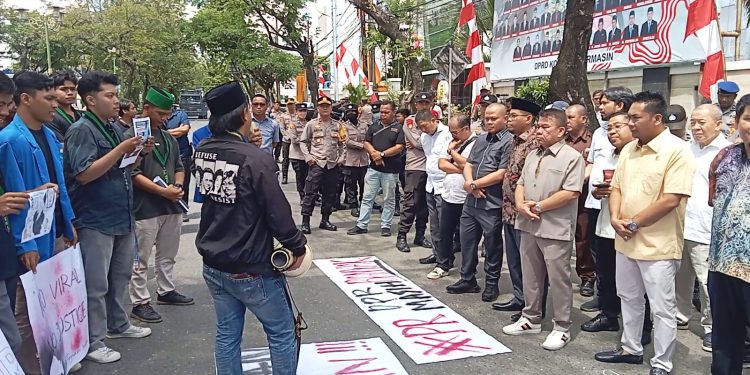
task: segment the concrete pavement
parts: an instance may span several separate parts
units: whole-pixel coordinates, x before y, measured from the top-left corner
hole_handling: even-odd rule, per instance
[[[580,324],[596,314],[582,312],[578,308],[586,299],[575,293],[574,298],[572,342],[559,352],[549,352],[540,347],[552,325],[550,318],[545,319],[542,334],[513,337],[502,334],[502,326],[509,323],[511,314],[492,311],[488,303],[481,302],[479,294],[451,295],[444,292],[445,286],[459,279],[456,271],[444,279],[432,281],[425,278],[431,267],[418,264],[417,259],[430,253],[429,249],[413,246],[410,254],[399,253],[395,248],[395,230],[398,217],[394,218],[394,237],[381,237],[378,229],[379,215],[375,214],[370,224],[371,233],[350,237],[346,233],[356,222],[348,210],[332,214],[332,222],[340,228],[337,232],[328,232],[317,229],[320,213],[317,207],[312,219],[313,233],[307,236],[317,258],[324,258],[375,255],[513,350],[513,353],[421,365],[417,365],[335,285],[314,266],[304,277],[290,281],[295,298],[311,328],[303,332],[303,342],[339,341],[373,337],[381,337],[410,374],[603,374],[648,374],[648,361],[643,365],[607,365],[593,360],[594,352],[613,348],[618,342],[620,333],[603,333],[593,334],[580,331]],[[163,323],[147,325],[153,329],[153,336],[138,340],[123,339],[106,341],[108,345],[122,353],[122,361],[102,366],[84,360],[82,374],[212,374],[215,318],[212,302],[201,275],[201,260],[194,245],[200,214],[200,205],[192,203],[189,223],[183,226],[179,253],[175,270],[175,281],[179,291],[195,298],[196,305],[181,307],[153,305],[164,317]],[[673,374],[707,374],[710,367],[710,353],[703,352],[700,346],[702,329],[695,313],[690,331],[679,331]],[[260,325],[252,315],[248,313],[242,348],[266,346],[265,336]],[[282,186],[291,204],[296,220],[300,223],[299,202],[291,171],[289,184]],[[511,290],[507,269],[504,268],[500,285],[502,302],[509,299]],[[149,287],[154,296],[155,287],[151,268]],[[645,355],[649,359],[653,353],[653,347],[648,345]],[[481,263],[478,277],[483,277]],[[413,230],[408,241],[413,241]]]

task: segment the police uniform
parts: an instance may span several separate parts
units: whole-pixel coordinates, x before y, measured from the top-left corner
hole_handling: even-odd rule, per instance
[[[365,135],[369,126],[368,122],[361,122],[353,123],[347,120],[346,124],[347,130],[347,137],[345,143],[347,149],[346,156],[341,173],[344,177],[345,193],[345,203],[352,209],[351,216],[359,217],[359,205],[361,202],[364,189],[364,178],[370,162],[368,153],[364,150]],[[345,113],[352,111],[356,112],[357,108],[355,104],[349,104],[345,109]]]
[[[291,121],[285,125],[287,128],[286,133],[290,140],[289,157],[292,167],[295,172],[295,177],[296,187],[300,197],[300,201],[302,201],[304,197],[304,189],[309,167],[305,160],[305,156],[301,149],[302,145],[300,141],[303,131],[306,125],[305,121],[299,120],[295,112],[295,114]],[[309,109],[307,103],[299,103],[295,105],[297,111],[303,110],[307,111]]]
[[[345,137],[345,126],[338,121],[331,118],[324,121],[319,117],[308,122],[300,138],[302,152],[305,156],[305,160],[310,167],[305,184],[305,193],[302,203],[302,212],[303,220],[302,229],[303,233],[310,233],[309,220],[314,208],[315,198],[319,188],[322,194],[322,200],[321,209],[322,217],[319,228],[332,231],[336,231],[337,227],[329,222],[329,217],[333,210],[336,199],[338,175],[339,171],[338,166],[342,165],[346,156]],[[323,96],[318,99],[318,106],[331,104],[330,98]],[[312,165],[308,164],[313,161]]]
[[[282,178],[282,184],[287,184],[288,180],[288,172],[290,161],[290,146],[291,142],[289,134],[290,130],[289,126],[296,114],[291,112],[287,112],[285,113],[280,113],[277,119],[282,135],[282,144],[281,148],[282,158],[281,168]],[[290,98],[287,102],[287,109],[290,104],[295,105],[295,100]]]
[[[478,119],[472,122],[471,126],[471,130],[476,134],[480,134],[485,132],[484,127],[484,111],[486,110],[487,106],[493,103],[497,103],[499,101],[495,95],[487,94],[481,97],[479,102],[480,106],[479,110],[480,112]]]
[[[196,148],[194,169],[199,178],[214,178],[215,184],[202,184],[203,202],[196,246],[203,259],[203,276],[214,301],[220,300],[231,306],[246,306],[265,325],[273,325],[274,329],[267,330],[271,354],[286,366],[279,373],[296,373],[296,344],[294,319],[284,284],[284,276],[273,268],[270,261],[275,239],[297,256],[304,255],[307,240],[295,225],[289,204],[277,181],[276,173],[278,168],[272,157],[255,146],[246,142],[238,132],[216,134],[205,140]],[[218,373],[229,373],[240,367],[240,345],[230,344],[241,341],[245,313],[233,314],[221,309],[216,311],[218,320],[233,321],[237,323],[217,326],[217,346],[230,349],[215,351],[215,362]],[[248,103],[240,85],[233,82],[213,89],[206,94],[206,100],[212,116],[221,116]],[[223,168],[223,177],[203,174]],[[254,299],[259,288],[263,291],[263,300]]]

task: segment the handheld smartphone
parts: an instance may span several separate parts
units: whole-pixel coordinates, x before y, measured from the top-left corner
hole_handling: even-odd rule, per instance
[[[611,186],[611,185],[607,183],[601,183],[592,185],[598,188],[604,189],[612,187]]]

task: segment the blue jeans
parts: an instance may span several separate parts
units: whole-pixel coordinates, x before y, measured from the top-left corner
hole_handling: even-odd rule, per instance
[[[294,318],[284,285],[283,275],[256,275],[240,279],[233,278],[231,274],[203,265],[203,275],[214,302],[217,320],[217,331],[215,347],[216,375],[242,375],[241,354],[241,344],[246,310],[250,310],[262,324],[266,333],[271,356],[273,375],[296,375],[297,357],[297,345]]]
[[[360,228],[367,229],[369,223],[373,205],[376,196],[382,187],[384,195],[383,209],[381,217],[381,228],[390,230],[395,210],[395,194],[396,184],[398,177],[398,173],[386,173],[377,171],[369,167],[365,176],[365,184],[360,213],[356,226]]]

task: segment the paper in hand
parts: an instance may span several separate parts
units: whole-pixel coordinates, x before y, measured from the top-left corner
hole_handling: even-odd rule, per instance
[[[26,242],[30,240],[38,238],[47,234],[51,231],[52,225],[54,218],[54,213],[57,197],[57,193],[53,187],[39,191],[35,191],[28,193],[30,197],[28,203],[28,210],[21,241]]]
[[[161,187],[165,188],[168,186],[165,182],[161,177],[162,176],[157,176],[153,178],[153,182],[160,186]],[[185,202],[181,199],[180,198],[177,202],[184,213],[188,213],[188,208]]]
[[[145,117],[141,118],[133,118],[133,126],[135,135],[141,138],[140,144],[132,153],[124,155],[119,168],[124,168],[133,164],[137,159],[139,155],[143,148],[143,144],[147,142],[148,138],[151,136],[150,123],[150,117]]]

